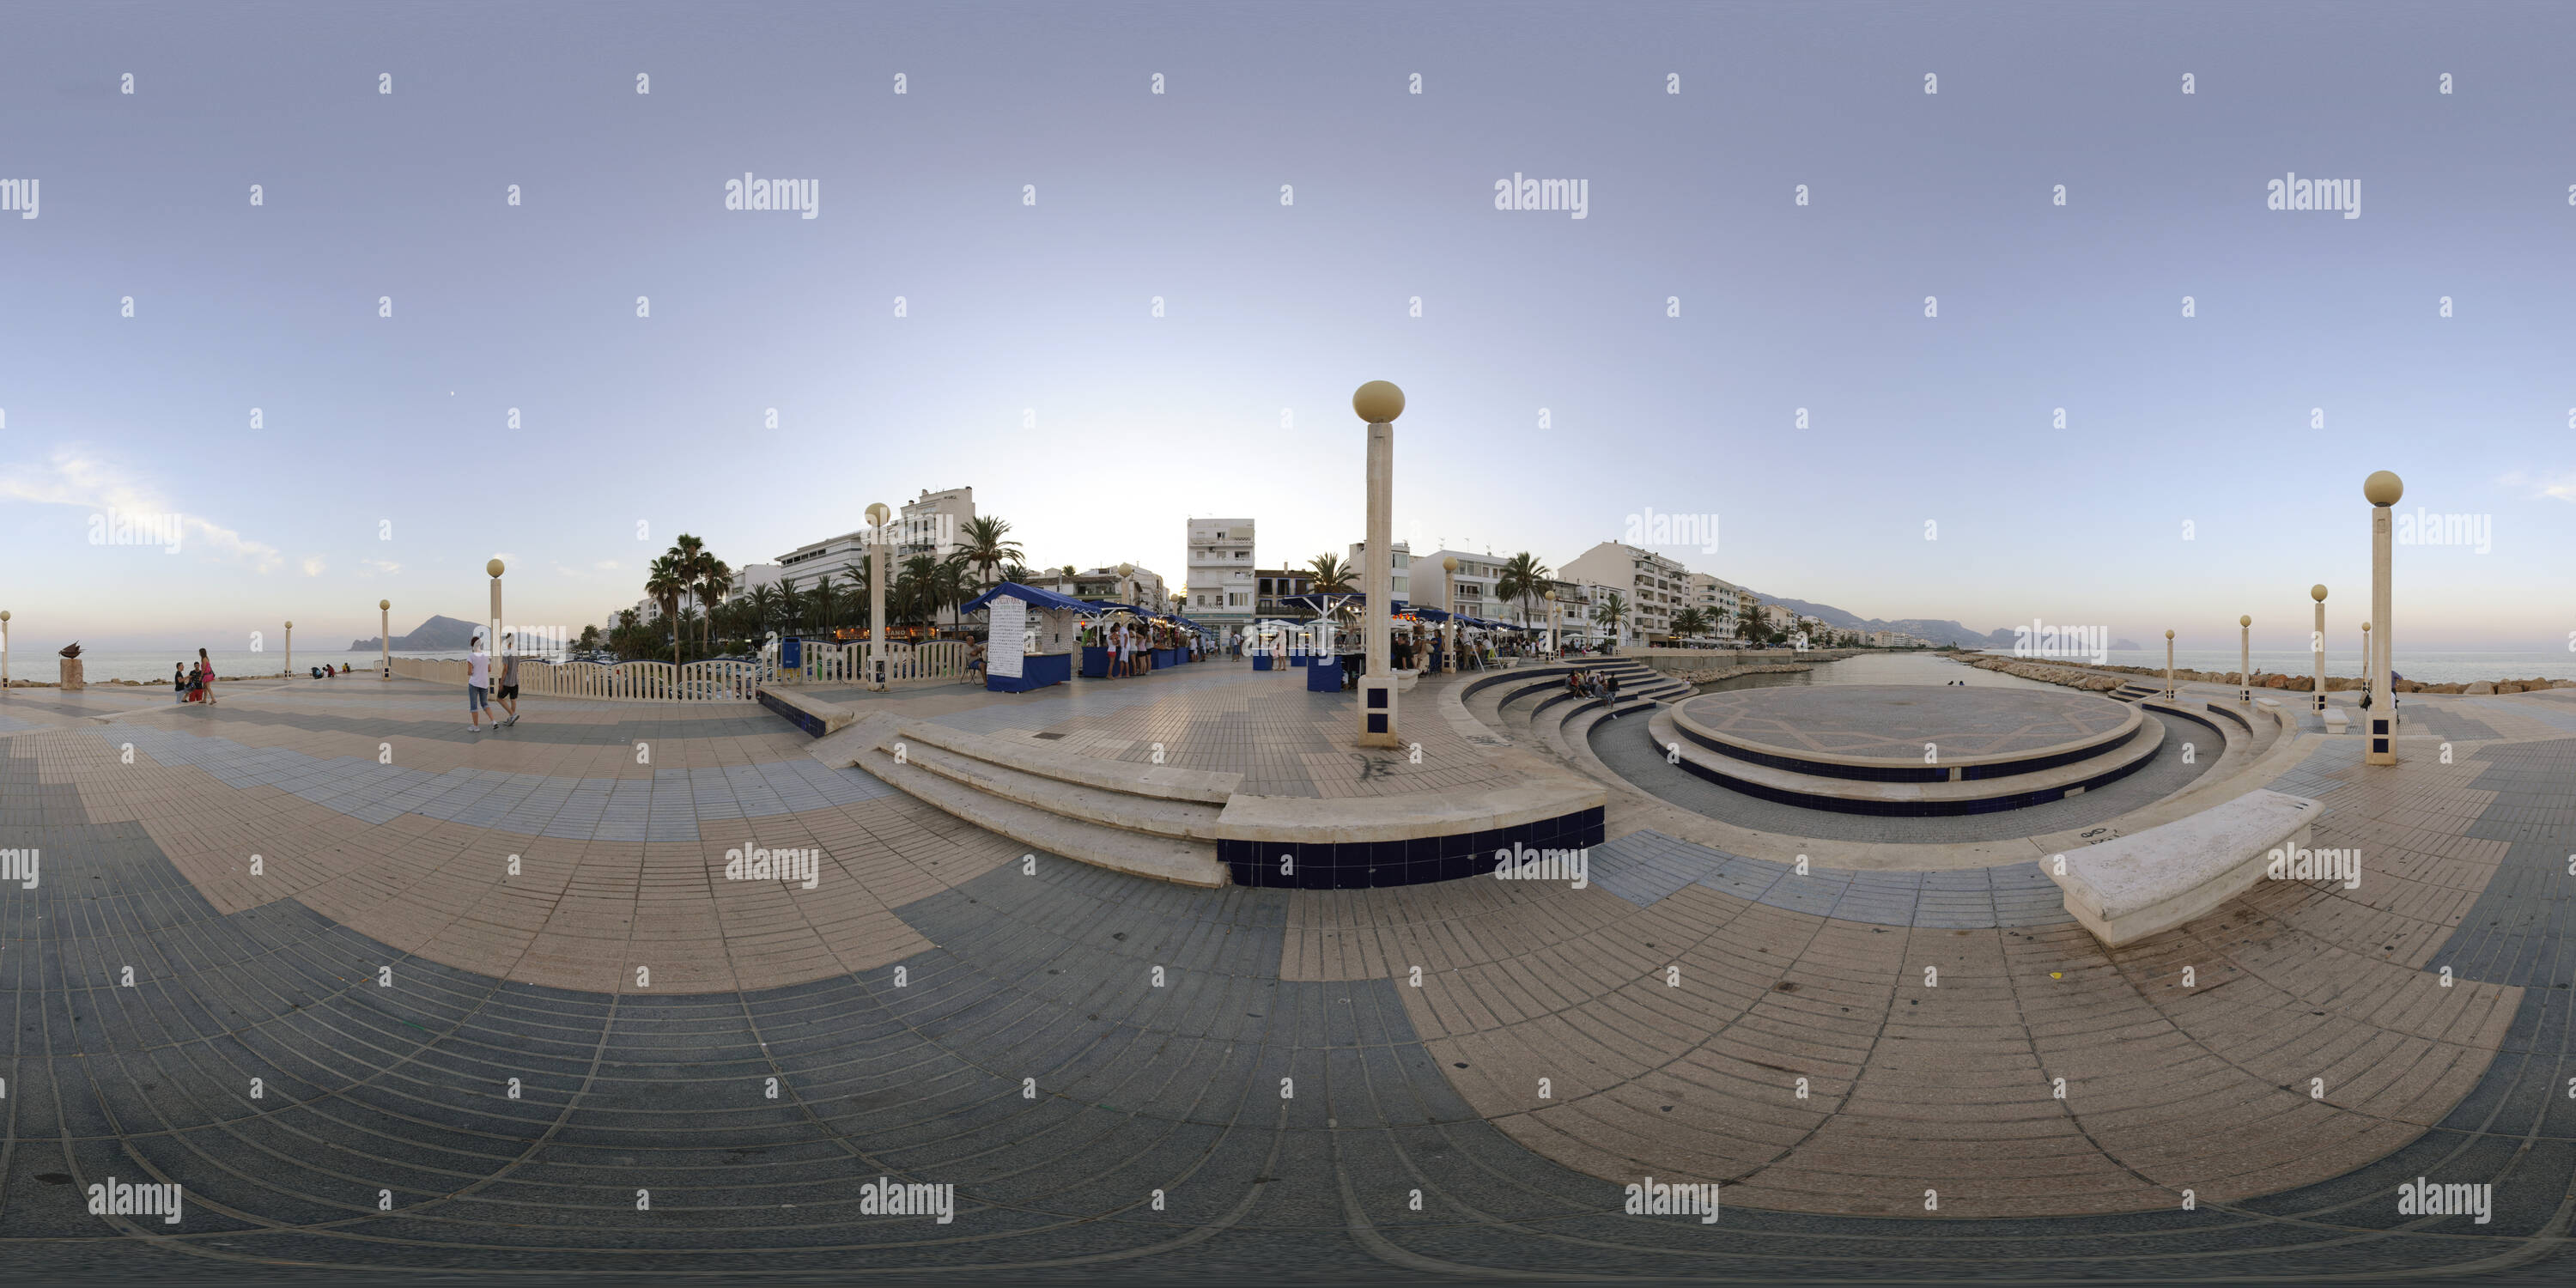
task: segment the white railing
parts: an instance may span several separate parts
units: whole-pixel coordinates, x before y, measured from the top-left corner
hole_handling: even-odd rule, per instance
[[[941,640],[909,644],[888,644],[889,680],[894,683],[953,681],[964,678],[970,645],[963,641]],[[835,645],[808,641],[801,646],[802,682],[821,685],[855,685],[865,683],[866,641]],[[776,679],[779,670],[777,646],[766,648],[759,670],[763,678]]]
[[[519,669],[520,688],[528,696],[629,701],[747,701],[755,699],[759,670],[753,663],[737,661],[700,661],[676,667],[666,662],[639,661],[610,665],[580,662],[555,664],[523,659]],[[462,659],[392,658],[393,673],[404,677],[461,686],[467,682],[470,666]]]

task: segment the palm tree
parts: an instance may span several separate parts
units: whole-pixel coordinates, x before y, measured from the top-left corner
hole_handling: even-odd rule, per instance
[[[1677,640],[1702,634],[1710,629],[1709,619],[1698,606],[1686,606],[1673,615],[1670,625],[1672,636]]]
[[[804,599],[793,578],[782,578],[779,584],[778,611],[780,628],[784,631],[792,631],[802,626],[805,609]]]
[[[977,569],[981,578],[977,584],[978,589],[990,586],[992,569],[1007,564],[1014,564],[1025,555],[1019,543],[1006,539],[1012,525],[995,516],[979,516],[966,522],[960,530],[960,544],[954,556]]]
[[[1628,606],[1622,595],[1612,591],[1594,610],[1592,615],[1594,622],[1608,627],[1613,648],[1623,638],[1621,629],[1628,612]]]
[[[1530,620],[1531,602],[1548,588],[1552,570],[1525,551],[1514,555],[1504,564],[1495,584],[1495,594],[1502,600],[1520,605],[1522,625],[1527,626]]]
[[[753,589],[745,598],[756,635],[772,626],[778,611],[778,596],[773,586],[765,584]]]
[[[645,586],[647,594],[662,606],[665,623],[672,631],[673,662],[676,668],[680,663],[681,636],[678,629],[677,602],[690,591],[678,558],[667,554],[655,560],[648,570],[648,579]]]
[[[806,600],[808,614],[817,628],[828,632],[837,626],[846,609],[845,604],[846,595],[833,582],[829,572],[819,575]]]
[[[709,555],[704,558],[700,577],[696,589],[697,596],[705,610],[702,622],[702,646],[707,643],[706,629],[712,626],[714,608],[733,590],[733,570],[722,560]]]
[[[1350,593],[1354,569],[1344,564],[1341,559],[1328,553],[1316,556],[1309,563],[1308,567],[1311,577],[1311,591],[1316,594]]]

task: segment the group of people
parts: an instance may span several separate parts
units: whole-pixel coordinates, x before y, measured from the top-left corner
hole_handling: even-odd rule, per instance
[[[335,663],[309,668],[309,673],[314,679],[335,678],[339,675],[347,673],[346,668],[337,668]]]
[[[1196,660],[1196,635],[1166,625],[1115,620],[1094,628],[1096,645],[1107,650],[1107,673],[1110,678],[1123,678],[1148,674],[1153,668],[1153,651],[1180,649],[1189,651],[1189,660]]]
[[[518,718],[516,703],[519,696],[519,655],[515,652],[515,633],[503,635],[504,652],[497,696],[492,692],[492,657],[488,650],[484,632],[478,628],[473,634],[469,648],[468,702],[469,708],[469,732],[482,733],[482,720],[487,711],[491,711],[494,731],[513,725]]]
[[[183,671],[183,664],[174,663],[173,688],[178,703],[198,702],[207,705],[218,705],[213,688],[216,677],[207,649],[199,648],[197,662]]]
[[[1611,708],[1611,718],[1618,718],[1616,707],[1620,685],[1617,672],[1578,668],[1568,674],[1566,685],[1568,693],[1575,696],[1605,698]]]

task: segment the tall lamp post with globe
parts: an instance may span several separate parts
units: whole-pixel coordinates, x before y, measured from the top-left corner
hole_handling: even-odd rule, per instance
[[[2314,671],[2312,711],[2321,717],[2326,709],[2325,617],[2324,602],[2328,596],[2328,589],[2323,583],[2311,586],[2310,594],[2315,603],[2312,645]]]
[[[2394,472],[2383,470],[2371,474],[2364,483],[2365,498],[2372,504],[2372,620],[2376,630],[2365,662],[2374,701],[2369,718],[2369,735],[2365,753],[2365,764],[2394,766],[2398,759],[2394,750],[2395,700],[2389,668],[2392,655],[2393,507],[2403,496],[2403,482]]]
[[[390,663],[389,599],[380,599],[380,680],[391,680]]]
[[[2240,701],[2250,706],[2252,702],[2250,662],[2250,615],[2240,615],[2241,647],[2240,678],[2241,686]]]
[[[1366,425],[1366,566],[1364,579],[1365,663],[1360,685],[1359,746],[1400,747],[1395,682],[1390,670],[1393,555],[1391,500],[1393,423],[1405,409],[1405,396],[1395,384],[1382,380],[1365,383],[1354,394],[1352,407]]]
[[[889,687],[887,673],[885,602],[888,567],[888,545],[885,527],[891,512],[884,503],[871,503],[864,513],[870,524],[871,608],[867,681],[865,688],[870,691],[884,691]]]

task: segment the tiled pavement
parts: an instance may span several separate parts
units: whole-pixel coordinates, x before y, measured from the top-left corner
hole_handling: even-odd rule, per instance
[[[660,722],[653,766],[584,740],[457,743],[276,720],[316,704],[244,697],[195,727],[184,713],[0,734],[0,836],[44,853],[38,888],[0,887],[0,969],[14,1007],[0,1176],[0,1269],[257,1278],[431,1267],[510,1277],[608,1270],[664,1277],[964,1270],[1007,1278],[1336,1277],[1518,1272],[1552,1277],[2336,1279],[2481,1264],[2495,1272],[2556,1253],[2576,1151],[2565,925],[2576,739],[2480,744],[2446,767],[2421,756],[2381,778],[2317,755],[2301,768],[2334,792],[2317,841],[2364,850],[2362,887],[2273,886],[2184,931],[2114,954],[2043,911],[2013,875],[1791,872],[1638,833],[1596,851],[1590,889],[1483,881],[1375,892],[1192,891],[1040,858],[894,796],[764,816],[753,837],[813,836],[832,864],[815,891],[710,881],[707,843],[559,839],[494,827],[510,810],[376,818],[316,800],[331,764],[393,741],[404,792],[448,781],[611,780],[742,802],[730,770],[796,760],[800,740],[726,732],[695,739],[667,712],[543,712],[522,724]],[[1721,1221],[1620,1216],[1618,1180],[1726,1180]],[[108,1177],[185,1183],[185,1222],[87,1216],[80,1188]],[[2393,1185],[2416,1176],[2497,1184],[2494,1222],[2398,1216]],[[1211,719],[1161,698],[1054,720],[1102,747]],[[957,1185],[956,1222],[857,1214],[858,1185],[880,1176]],[[241,870],[248,843],[271,860],[257,884]],[[512,982],[538,975],[590,978],[581,989]]]

